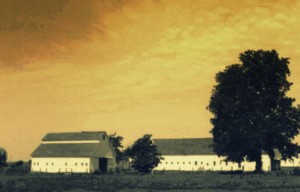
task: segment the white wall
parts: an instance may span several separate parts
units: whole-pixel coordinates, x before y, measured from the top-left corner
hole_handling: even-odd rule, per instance
[[[32,158],[31,167],[31,171],[34,172],[38,172],[59,173],[63,173],[67,172],[72,173],[91,173],[93,170],[95,165],[91,166],[92,162],[89,158],[79,158],[73,157],[71,158]]]
[[[224,157],[219,157],[216,155],[193,155],[179,156],[180,155],[165,156],[167,155],[163,156],[164,160],[162,160],[160,164],[154,169],[157,170],[169,170],[196,171],[204,171],[208,170],[213,171],[223,171],[238,170],[251,171],[255,170],[255,162],[242,162],[240,167],[237,163],[228,162],[227,164],[224,160]],[[263,154],[262,158],[263,164],[263,170],[265,171],[269,171],[270,169],[270,160],[268,156]]]
[[[31,167],[31,171],[34,172],[38,172],[57,173],[93,173],[98,170],[99,170],[99,158],[79,158],[73,157],[75,158],[32,158]],[[109,157],[107,167],[108,165],[108,171],[115,171],[116,167],[116,163],[114,159]]]
[[[293,160],[294,161],[290,160],[285,160],[287,161],[281,160],[281,167],[300,167],[300,158],[299,157],[297,158],[292,158]]]
[[[97,158],[90,158],[90,166],[91,164],[90,168],[90,172],[93,173],[98,170],[99,170],[99,159]]]

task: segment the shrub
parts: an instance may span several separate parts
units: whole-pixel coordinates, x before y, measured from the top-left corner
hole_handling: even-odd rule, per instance
[[[4,173],[6,175],[21,175],[28,174],[30,170],[29,169],[27,166],[22,166],[18,167],[12,166],[10,167],[8,167]]]
[[[24,162],[20,160],[21,161],[18,161],[10,165],[10,167],[21,167],[24,163]]]
[[[7,160],[7,154],[6,150],[0,147],[0,167],[2,167],[6,166]]]
[[[280,171],[276,171],[275,174],[278,177],[286,176],[287,174],[290,174],[287,172],[282,170]],[[291,172],[290,173],[291,173]]]
[[[298,168],[294,168],[292,172],[293,175],[300,176],[300,169]]]

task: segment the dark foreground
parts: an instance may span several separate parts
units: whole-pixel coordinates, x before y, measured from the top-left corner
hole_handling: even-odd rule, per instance
[[[184,173],[185,172],[177,173],[163,173],[159,172],[151,175],[140,175],[136,173],[105,174],[103,175],[64,175],[34,174],[10,175],[0,174],[0,191],[34,192],[47,191],[60,192],[64,191],[75,192],[113,191],[121,191],[125,192],[138,191],[170,191],[174,192],[181,191],[188,191],[192,192],[199,191],[258,191],[300,191],[300,176],[298,176],[283,172],[277,173],[253,174],[225,174],[210,172]]]

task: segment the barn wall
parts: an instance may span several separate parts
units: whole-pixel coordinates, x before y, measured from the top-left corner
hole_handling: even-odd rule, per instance
[[[297,158],[292,158],[292,160],[287,160],[285,161],[286,160],[281,160],[281,167],[299,167],[300,165],[300,159],[299,157]]]
[[[90,168],[90,172],[93,173],[98,170],[99,170],[99,159],[97,158],[90,158],[90,166],[91,164]]]
[[[193,155],[179,156],[181,155],[168,156],[164,155],[166,156],[163,156],[164,160],[162,160],[160,164],[154,169],[157,170],[165,170],[188,171],[225,171],[238,170],[251,171],[255,170],[255,162],[242,162],[240,167],[237,163],[228,162],[227,164],[224,160],[224,157],[219,157],[216,155]],[[263,164],[263,170],[267,171],[270,170],[270,160],[268,156],[263,154],[262,158]]]
[[[91,166],[91,162],[90,158],[79,158],[75,157],[73,158],[32,158],[31,167],[31,171],[34,172],[39,172],[58,173],[89,173],[92,171]]]

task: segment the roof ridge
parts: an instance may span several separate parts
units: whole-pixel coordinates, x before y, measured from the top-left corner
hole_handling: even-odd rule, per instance
[[[205,137],[201,138],[157,138],[152,140],[178,140],[193,139],[214,139],[211,137]]]
[[[42,141],[60,141],[83,140],[103,140],[102,136],[105,135],[107,135],[107,133],[103,131],[92,131],[94,132],[88,131],[90,132],[84,131],[86,132],[80,131],[82,132],[69,132],[51,133],[47,133],[42,139]]]
[[[75,132],[49,132],[45,134],[57,134],[68,133],[72,134],[70,133],[106,133],[106,131],[75,131],[77,132],[73,131]]]

